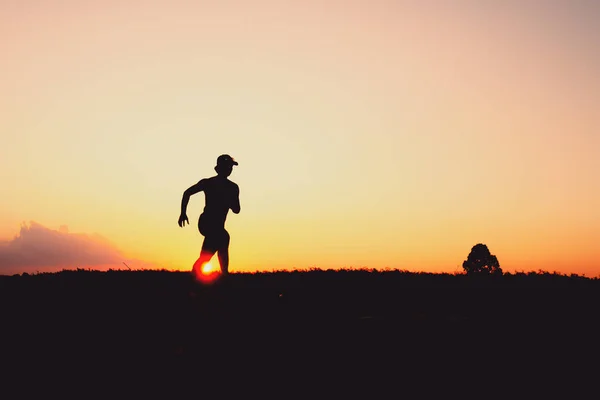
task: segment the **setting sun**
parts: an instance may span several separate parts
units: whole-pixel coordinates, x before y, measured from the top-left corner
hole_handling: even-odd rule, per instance
[[[208,275],[217,271],[215,269],[210,262],[209,262],[202,266],[201,270],[203,275]]]
[[[197,280],[205,284],[209,284],[215,281],[220,275],[220,269],[212,264],[211,262],[208,262],[199,268],[199,272],[196,272],[196,276]]]

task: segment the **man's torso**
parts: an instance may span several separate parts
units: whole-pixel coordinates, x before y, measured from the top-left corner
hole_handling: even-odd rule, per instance
[[[224,225],[230,206],[235,199],[237,185],[230,180],[217,177],[213,177],[211,178],[203,179],[203,183],[205,196],[205,205],[203,215],[213,224]]]

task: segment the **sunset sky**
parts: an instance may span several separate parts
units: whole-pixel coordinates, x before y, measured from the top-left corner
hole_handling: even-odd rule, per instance
[[[430,272],[459,272],[473,244],[485,243],[505,271],[553,271],[600,276],[600,2],[579,0],[440,1],[346,0],[163,1],[0,0],[0,274],[73,268],[115,267],[190,269],[198,255],[202,239],[195,226],[204,205],[203,193],[192,197],[187,210],[191,225],[181,229],[177,224],[182,192],[202,178],[214,175],[215,157],[226,152],[240,162],[230,178],[240,186],[241,214],[230,213],[226,224],[231,236],[231,272],[299,268],[387,267]]]

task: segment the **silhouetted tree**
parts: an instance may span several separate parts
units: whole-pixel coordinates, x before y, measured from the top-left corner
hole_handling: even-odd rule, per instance
[[[485,244],[479,243],[472,247],[467,259],[463,263],[463,268],[468,275],[479,274],[495,274],[501,275],[502,273],[499,262],[496,256],[491,254],[488,248]]]

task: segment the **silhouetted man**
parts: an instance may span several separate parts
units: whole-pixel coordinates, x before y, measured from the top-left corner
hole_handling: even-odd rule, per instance
[[[183,194],[181,205],[181,212],[178,223],[181,228],[189,222],[186,211],[190,196],[201,191],[205,192],[205,207],[198,221],[198,228],[201,234],[205,237],[202,246],[200,256],[193,266],[193,271],[198,277],[202,270],[202,266],[210,260],[214,254],[217,253],[222,275],[228,274],[229,256],[228,250],[230,241],[229,233],[225,230],[225,221],[230,208],[234,214],[240,213],[239,190],[238,185],[228,179],[233,170],[233,166],[239,164],[230,156],[225,154],[218,157],[215,169],[217,176],[200,180],[200,181],[186,190]]]

